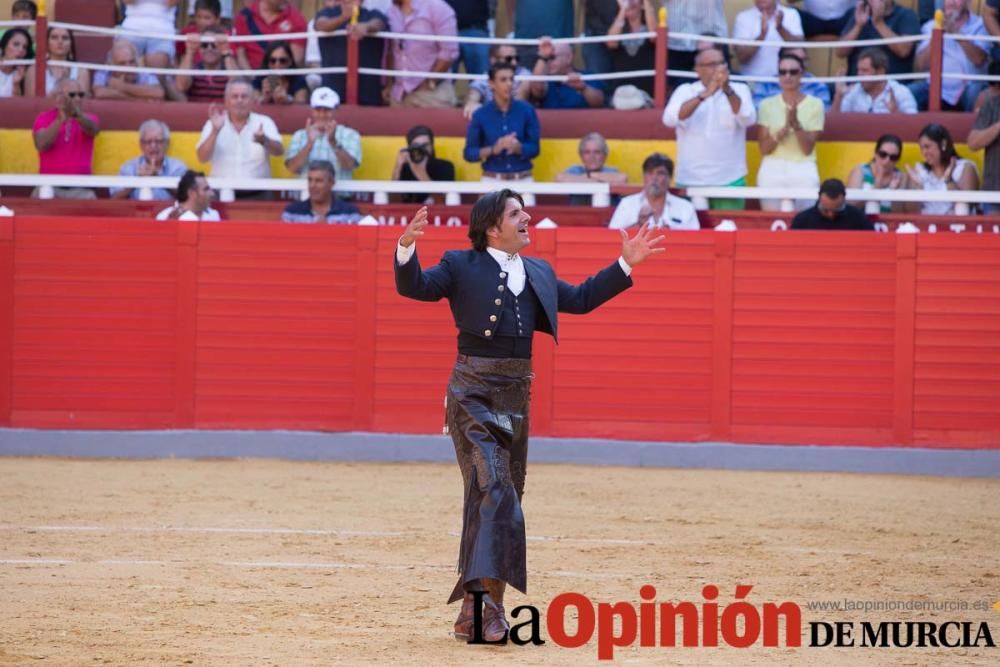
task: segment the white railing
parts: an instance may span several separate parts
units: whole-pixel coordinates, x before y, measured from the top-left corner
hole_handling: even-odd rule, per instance
[[[388,204],[390,194],[424,193],[445,195],[445,205],[460,205],[462,194],[483,194],[506,186],[524,195],[591,196],[594,208],[609,208],[611,189],[607,183],[568,183],[511,181],[507,182],[342,180],[336,183],[333,191],[371,193],[373,202],[378,205]],[[86,176],[68,175],[0,174],[0,186],[39,187],[39,198],[52,198],[54,187],[106,188],[111,187],[140,189],[139,200],[152,200],[152,188],[174,189],[177,185],[178,178],[105,175]],[[870,202],[947,202],[956,204],[955,215],[967,215],[971,204],[1000,204],[1000,191],[962,190],[933,191],[910,189],[850,189],[846,190],[848,200]],[[741,199],[776,199],[782,201],[782,211],[792,211],[795,200],[808,200],[817,198],[817,188],[788,188],[692,186],[686,189],[687,197],[700,209],[707,209],[710,198]],[[301,192],[304,199],[307,195],[307,185],[305,179],[258,179],[207,177],[211,187],[219,191],[221,202],[232,202],[236,190]]]
[[[460,205],[462,194],[482,194],[495,191],[502,187],[510,187],[524,195],[586,195],[592,197],[593,207],[604,208],[610,206],[610,186],[605,183],[564,183],[521,181],[480,182],[476,181],[465,182],[354,180],[341,180],[334,185],[334,192],[371,192],[374,204],[388,204],[390,194],[424,193],[445,195],[445,205]],[[139,200],[152,200],[152,188],[175,189],[178,182],[177,177],[153,177],[102,175],[71,175],[0,174],[0,185],[30,187],[39,187],[39,198],[51,199],[54,187],[107,188],[111,187],[139,189]],[[220,201],[233,202],[236,190],[263,191],[301,191],[304,199],[307,195],[307,182],[303,179],[268,179],[224,178],[208,176],[209,185],[220,192]]]

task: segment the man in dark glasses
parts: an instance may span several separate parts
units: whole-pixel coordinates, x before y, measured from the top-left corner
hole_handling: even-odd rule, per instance
[[[863,211],[846,203],[846,189],[844,183],[837,179],[828,179],[821,184],[817,203],[810,208],[799,212],[792,221],[791,230],[834,230],[847,231],[851,230],[866,231],[874,231],[874,225],[865,216]]]
[[[95,114],[83,112],[84,89],[78,80],[64,79],[59,84],[54,95],[55,107],[39,114],[33,125],[33,141],[39,153],[39,174],[92,175],[94,140],[99,131],[99,119]],[[54,194],[55,198],[95,199],[96,195],[93,190],[86,188],[69,188],[55,187]],[[37,187],[33,196],[38,196],[39,191]]]
[[[513,98],[523,100],[527,98],[528,86],[521,86],[519,78],[532,74],[528,69],[520,65],[517,49],[513,45],[495,44],[490,47],[489,64],[491,68],[495,65],[502,64],[511,66],[514,70],[514,79]],[[468,120],[478,108],[494,99],[494,94],[487,77],[470,82],[463,113]]]

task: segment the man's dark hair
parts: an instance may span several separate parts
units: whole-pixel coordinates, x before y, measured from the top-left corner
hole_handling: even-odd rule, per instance
[[[829,198],[836,199],[846,196],[846,190],[845,185],[840,179],[831,178],[822,182],[819,192],[820,195],[825,195]]]
[[[1000,60],[992,60],[988,67],[988,75],[992,77],[1000,76]],[[1000,86],[1000,80],[991,80],[988,84],[992,87]]]
[[[806,68],[804,60],[798,55],[790,52],[786,52],[779,56],[779,65],[781,60],[791,59],[797,63],[804,74],[806,72]]]
[[[670,157],[662,153],[653,153],[646,158],[642,164],[642,169],[643,173],[651,171],[659,167],[665,167],[669,175],[672,177],[674,169],[674,163]]]
[[[180,178],[177,189],[177,198],[179,202],[185,202],[189,199],[190,192],[195,185],[196,179],[200,177],[205,178],[205,172],[191,170],[189,169]]]
[[[316,171],[326,171],[332,180],[336,180],[336,174],[334,166],[329,160],[311,160],[307,166],[307,172]]]
[[[508,63],[498,63],[493,65],[489,68],[488,75],[490,81],[495,80],[495,76],[497,72],[504,70],[509,70],[513,76],[516,70],[514,66]]]
[[[869,47],[861,51],[857,58],[858,62],[863,59],[868,59],[871,63],[873,69],[884,71],[888,71],[889,67],[889,59],[886,53],[882,48],[876,47]]]
[[[411,144],[416,137],[423,135],[427,135],[432,143],[434,142],[434,133],[429,127],[422,125],[412,127],[407,133],[406,136],[407,145]]]
[[[473,205],[470,215],[469,237],[475,250],[480,251],[485,250],[488,244],[487,231],[491,228],[497,226],[503,216],[506,206],[506,201],[511,198],[516,199],[523,208],[524,202],[522,196],[518,193],[510,189],[506,188],[484,195]]]
[[[11,6],[11,14],[23,11],[25,11],[29,13],[32,19],[36,19],[38,12],[37,4],[32,0],[15,0]]]
[[[196,12],[200,10],[206,10],[210,12],[218,18],[221,16],[221,4],[219,0],[196,0],[194,7],[194,11]]]

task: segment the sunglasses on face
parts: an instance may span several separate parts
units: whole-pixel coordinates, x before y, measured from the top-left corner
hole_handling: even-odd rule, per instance
[[[68,92],[65,96],[72,98],[83,98],[86,94],[82,92]]]
[[[291,61],[287,58],[281,57],[273,57],[268,60],[269,64],[287,64]]]
[[[877,157],[881,159],[887,159],[893,162],[897,162],[900,158],[900,154],[888,153],[882,150],[877,150],[876,153]]]
[[[200,48],[205,49],[215,49],[217,48],[215,44],[210,42],[203,42],[200,46]]]
[[[514,55],[510,55],[512,56],[507,56],[500,59],[500,63],[501,62],[508,64],[512,64],[518,62],[518,56]]]
[[[779,69],[778,72],[779,76],[797,76],[802,73],[802,69]]]

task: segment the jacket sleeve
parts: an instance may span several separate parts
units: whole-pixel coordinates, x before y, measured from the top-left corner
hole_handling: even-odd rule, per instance
[[[576,287],[557,279],[558,311],[576,314],[584,314],[593,310],[633,285],[631,277],[625,275],[617,260],[615,262]]]
[[[452,275],[449,254],[445,253],[438,265],[431,268],[426,271],[421,271],[416,250],[406,263],[400,266],[393,252],[393,262],[397,292],[402,296],[421,301],[437,301],[450,294],[452,286]]]

